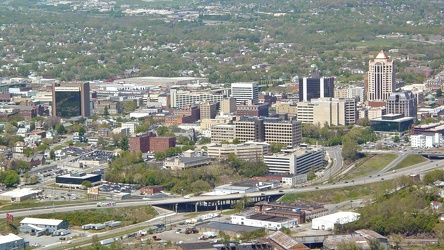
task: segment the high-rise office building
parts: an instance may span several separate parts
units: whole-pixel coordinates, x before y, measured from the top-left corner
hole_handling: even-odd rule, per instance
[[[314,98],[334,97],[334,77],[322,77],[318,75],[313,74],[310,78],[305,77],[299,79],[299,101],[307,102]]]
[[[236,112],[236,101],[233,97],[229,97],[229,98],[222,100],[220,104],[220,112],[226,114],[228,114]]]
[[[240,117],[242,118],[238,121],[234,121],[235,127],[235,138],[239,140],[241,142],[247,142],[251,141],[258,142],[262,142],[265,140],[264,121],[265,120],[254,117]]]
[[[88,82],[84,83],[73,83],[53,84],[52,89],[52,94],[53,98],[52,105],[52,115],[66,118],[78,116],[89,117],[90,115],[90,87]]]
[[[216,117],[217,113],[217,104],[205,100],[199,104],[200,112],[200,120],[205,119],[212,119]]]
[[[274,119],[266,119],[264,123],[265,135],[265,141],[268,143],[280,143],[290,147],[294,147],[300,144],[302,139],[302,126],[301,122],[297,121],[285,121]]]
[[[327,98],[317,98],[319,99],[314,99],[310,102],[301,102],[297,104],[297,120],[303,123],[307,123],[318,124],[322,126],[326,123],[330,126],[345,126],[355,124],[357,119],[357,112],[356,99],[351,98],[349,99]]]
[[[369,61],[368,81],[367,86],[367,101],[378,102],[382,102],[386,101],[395,90],[396,85],[394,77],[395,76],[394,67],[394,61],[390,59],[383,51],[380,51],[378,55],[373,59]]]
[[[406,117],[415,117],[416,119],[417,107],[417,100],[415,95],[410,91],[401,91],[399,92],[394,92],[386,101],[386,113],[389,114],[402,114]]]
[[[218,103],[222,101],[227,95],[221,91],[192,91],[182,90],[171,88],[170,91],[171,108],[181,108],[187,105],[194,105],[201,102],[206,100],[214,103]]]
[[[259,90],[258,85],[256,82],[251,82],[249,83],[232,83],[231,86],[231,96],[235,99],[237,104],[258,104],[258,94]]]

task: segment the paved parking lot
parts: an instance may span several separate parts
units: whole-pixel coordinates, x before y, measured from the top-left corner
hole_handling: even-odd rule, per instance
[[[48,236],[44,235],[39,237],[28,234],[26,234],[22,233],[17,236],[19,236],[23,238],[27,241],[29,241],[30,246],[32,246],[37,243],[39,245],[38,249],[44,249],[45,246],[57,244],[67,244],[71,238],[78,237],[82,237],[86,235],[84,231],[71,230],[71,234],[70,234],[66,236],[66,240],[61,240],[60,237],[62,236],[54,236],[50,235]]]

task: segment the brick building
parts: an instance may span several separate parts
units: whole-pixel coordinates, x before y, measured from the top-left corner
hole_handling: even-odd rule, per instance
[[[269,112],[268,107],[269,107],[268,103],[263,103],[265,104],[251,105],[238,105],[236,111],[236,115],[239,116],[243,116],[262,117],[260,116],[265,117],[269,115]]]
[[[182,116],[187,117],[185,116],[190,116],[190,122],[188,123],[192,123],[198,121],[200,118],[200,108],[196,106],[193,106],[187,105],[180,109],[171,110],[173,114],[178,116]]]
[[[150,151],[150,136],[146,134],[142,134],[144,135],[140,135],[132,137],[129,138],[129,142],[130,152],[133,153],[140,151],[143,153],[148,153],[146,152]]]
[[[150,137],[150,143],[149,141],[150,147],[150,151],[157,152],[161,152],[165,151],[170,148],[176,146],[176,138],[174,137]]]
[[[143,195],[150,195],[159,193],[164,190],[164,187],[160,185],[153,185],[155,186],[150,186],[144,187],[140,189],[140,194]]]
[[[165,116],[164,118],[164,122],[166,126],[179,125],[183,123],[192,123],[196,121],[192,116],[174,115],[170,115],[172,116]]]

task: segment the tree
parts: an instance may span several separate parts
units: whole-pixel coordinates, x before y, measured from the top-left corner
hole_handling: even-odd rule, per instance
[[[282,149],[286,147],[285,144],[281,143],[277,143],[273,142],[272,144],[271,142],[271,152],[273,153],[277,153],[281,151]]]
[[[202,145],[206,144],[211,143],[211,138],[205,137],[201,138],[198,142],[198,144]]]
[[[137,133],[142,133],[147,131],[147,128],[145,126],[141,125],[142,126],[137,126],[135,130],[135,133],[139,134]]]
[[[395,143],[399,143],[400,141],[400,137],[397,135],[393,137],[393,142]]]
[[[233,206],[234,211],[237,213],[239,213],[244,211],[248,202],[248,197],[246,196],[244,196],[236,202]]]
[[[98,138],[97,145],[98,147],[102,149],[105,148],[107,143],[106,142],[103,136],[101,136]]]
[[[159,136],[163,136],[168,132],[168,128],[164,126],[159,126],[156,130],[156,134]]]
[[[50,152],[50,159],[55,160],[55,156],[56,158],[55,153],[54,149],[51,149]]]
[[[123,136],[119,141],[118,147],[123,150],[128,150],[129,148],[129,141],[127,136]]]
[[[59,124],[55,126],[55,129],[59,135],[62,135],[66,133],[66,128],[63,126],[65,125]]]
[[[6,133],[12,135],[13,133],[14,135],[17,130],[17,128],[13,125],[11,123],[7,123],[5,126],[5,131]]]
[[[83,136],[86,132],[85,128],[81,127],[80,126],[78,133],[79,131],[79,136]]]
[[[34,149],[27,147],[23,149],[23,154],[27,157],[33,156],[34,154]]]
[[[109,112],[108,107],[105,107],[104,110],[103,115],[104,117],[108,117],[110,115]]]
[[[315,179],[316,176],[315,171],[315,166],[312,166],[310,170],[307,174],[307,180],[311,180]]]
[[[132,112],[136,110],[137,106],[135,102],[136,101],[126,101],[122,102],[123,111],[124,113],[128,113]]]
[[[359,154],[358,153],[359,147],[356,141],[349,139],[347,139],[343,141],[342,146],[342,151],[341,153],[344,160],[353,161],[357,160],[359,158]]]
[[[85,188],[89,188],[92,187],[92,183],[90,181],[86,180],[82,182],[81,185],[81,186]]]
[[[12,170],[7,170],[1,173],[0,174],[0,182],[4,183],[7,187],[12,187],[15,185],[20,183],[20,178],[17,172]]]
[[[234,138],[236,139],[233,139],[232,143],[235,144],[240,144],[241,143],[239,139],[238,138]]]

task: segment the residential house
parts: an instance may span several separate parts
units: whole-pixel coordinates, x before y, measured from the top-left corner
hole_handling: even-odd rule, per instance
[[[442,207],[442,203],[441,203],[437,201],[432,201],[430,204],[432,209],[435,210],[441,209]]]

